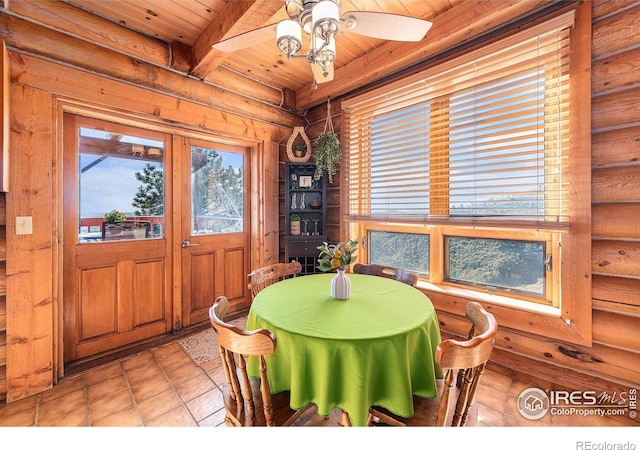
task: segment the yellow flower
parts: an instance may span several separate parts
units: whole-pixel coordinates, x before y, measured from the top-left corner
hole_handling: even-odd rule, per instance
[[[358,246],[358,239],[354,239],[347,242],[342,242],[335,244],[329,244],[323,241],[323,245],[317,247],[320,252],[318,260],[318,269],[324,272],[336,269],[344,270],[357,259],[354,254]]]

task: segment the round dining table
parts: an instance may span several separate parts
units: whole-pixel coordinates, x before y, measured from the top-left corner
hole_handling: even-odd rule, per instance
[[[320,415],[327,417],[335,407],[347,413],[352,426],[366,426],[370,406],[377,405],[403,417],[413,416],[412,394],[432,399],[437,395],[436,378],[442,378],[442,371],[434,360],[435,350],[441,340],[435,309],[427,296],[416,288],[388,278],[357,274],[347,274],[351,281],[351,294],[347,300],[334,299],[331,295],[330,284],[334,274],[314,274],[287,279],[267,287],[256,295],[247,318],[246,330],[265,328],[275,333],[277,345],[274,353],[266,358],[271,392],[290,391],[290,407],[300,409],[311,403],[316,405]],[[257,376],[257,368],[249,360],[249,370]]]

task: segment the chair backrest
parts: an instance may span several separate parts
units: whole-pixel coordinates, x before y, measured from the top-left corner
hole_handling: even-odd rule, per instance
[[[227,383],[225,390],[225,406],[227,410],[227,420],[233,426],[252,425],[264,425],[271,426],[275,425],[266,364],[264,356],[272,354],[276,347],[276,339],[272,332],[263,329],[247,332],[239,329],[229,324],[224,321],[228,308],[228,299],[224,296],[220,296],[215,301],[209,311],[210,320],[219,349]],[[246,367],[246,359],[249,355],[258,357],[262,398],[254,398],[253,391]],[[262,414],[257,414],[255,405],[262,405],[265,423],[262,423]],[[231,404],[226,404],[229,399]]]
[[[479,381],[492,352],[497,331],[497,323],[494,316],[487,312],[478,302],[469,302],[466,307],[465,312],[466,317],[471,321],[472,325],[466,340],[447,339],[441,342],[437,348],[435,357],[436,361],[445,371],[444,386],[440,401],[436,423],[437,426],[446,426],[448,417],[450,413],[450,404],[453,400],[453,392],[457,393],[451,426],[462,426],[466,424],[471,406],[475,400],[475,396]],[[452,389],[455,379],[456,389]]]
[[[408,284],[408,285],[415,286],[417,282],[417,275],[405,269],[389,266],[377,264],[368,264],[356,263],[352,269],[354,273],[378,276],[389,278]]]
[[[281,281],[287,278],[294,277],[301,272],[302,268],[300,263],[294,260],[288,263],[277,263],[256,269],[248,275],[248,286],[251,292],[252,299],[264,288],[276,282]]]

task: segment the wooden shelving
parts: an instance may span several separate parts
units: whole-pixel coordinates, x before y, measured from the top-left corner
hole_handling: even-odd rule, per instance
[[[285,261],[297,260],[302,266],[302,274],[311,274],[317,272],[316,263],[318,253],[317,246],[321,245],[326,239],[326,188],[323,176],[318,180],[314,179],[316,164],[303,162],[304,163],[291,162],[286,164],[285,177]],[[299,220],[295,226],[292,225],[292,218],[297,216]]]

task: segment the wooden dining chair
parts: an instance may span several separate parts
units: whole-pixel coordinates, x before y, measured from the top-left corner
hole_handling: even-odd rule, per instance
[[[417,282],[417,275],[405,269],[389,266],[377,264],[367,264],[357,263],[352,267],[353,273],[371,275],[389,278],[405,283],[412,286],[415,286]]]
[[[248,286],[251,292],[252,299],[264,288],[276,282],[281,281],[287,278],[294,277],[301,272],[302,268],[300,263],[294,260],[288,263],[277,263],[256,269],[248,275]]]
[[[471,411],[476,416],[475,396],[479,382],[493,349],[497,327],[497,323],[493,315],[489,313],[478,302],[468,302],[464,313],[472,325],[466,340],[445,339],[437,347],[435,359],[445,372],[444,380],[438,380],[438,397],[429,399],[413,395],[414,415],[410,418],[404,418],[396,415],[383,408],[375,406],[371,408],[369,420],[376,424],[407,426],[464,426],[468,423]]]
[[[229,426],[290,426],[306,409],[292,410],[289,405],[290,396],[288,391],[272,394],[270,390],[265,356],[274,353],[276,346],[275,334],[264,328],[248,332],[239,329],[224,321],[228,308],[228,299],[224,296],[220,296],[215,301],[209,311],[210,320],[219,349],[227,383],[223,387],[223,398],[226,411],[225,424]],[[249,355],[258,357],[260,377],[248,377],[246,359]]]

